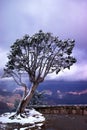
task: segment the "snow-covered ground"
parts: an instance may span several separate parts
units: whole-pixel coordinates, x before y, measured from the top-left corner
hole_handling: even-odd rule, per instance
[[[5,124],[10,123],[10,124],[13,123],[18,123],[22,125],[29,124],[28,128],[36,127],[37,126],[39,130],[45,121],[45,119],[43,115],[35,110],[36,109],[29,109],[31,110],[26,109],[26,114],[22,115],[26,117],[22,117],[19,115],[14,119],[12,119],[8,118],[16,113],[5,113],[0,116],[0,123],[4,124],[3,123]],[[26,130],[27,128],[28,127],[23,128],[25,127],[19,129],[22,130]],[[13,130],[18,130],[16,128]]]

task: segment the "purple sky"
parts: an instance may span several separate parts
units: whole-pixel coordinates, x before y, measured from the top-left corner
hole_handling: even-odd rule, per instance
[[[87,54],[87,0],[4,0],[0,1],[0,53],[0,68],[1,68],[5,65],[6,61],[7,53],[9,53],[10,45],[18,38],[22,38],[23,35],[27,34],[31,35],[37,32],[41,29],[45,32],[51,32],[55,35],[59,36],[60,39],[69,39],[67,38],[75,39],[76,43],[76,45],[74,49],[73,54],[77,59],[77,63],[72,67],[70,71],[66,70],[65,71],[60,73],[58,77],[54,74],[48,76],[48,78],[53,79],[57,78],[61,79],[70,80],[87,80]]]

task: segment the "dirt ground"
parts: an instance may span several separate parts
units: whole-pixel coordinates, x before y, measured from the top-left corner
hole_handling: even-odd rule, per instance
[[[48,114],[50,115],[45,115],[47,122],[46,120],[45,128],[42,129],[44,130],[87,130],[87,116],[75,115],[52,115]]]

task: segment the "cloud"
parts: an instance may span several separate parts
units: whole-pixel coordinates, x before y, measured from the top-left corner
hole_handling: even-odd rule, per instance
[[[86,53],[83,49],[77,48],[75,48],[72,55],[76,58],[77,62],[72,66],[71,66],[70,70],[66,69],[65,70],[61,70],[61,73],[60,71],[58,75],[57,75],[54,73],[47,76],[47,79],[55,79],[60,80],[75,81],[79,81],[80,80],[87,81],[87,66]]]
[[[77,95],[82,95],[87,94],[87,89],[79,92],[74,91],[66,92],[66,94]]]
[[[7,61],[7,50],[5,50],[1,48],[0,49],[0,68],[3,68],[5,65]]]
[[[64,93],[59,90],[57,90],[57,95],[59,99],[60,99],[64,98],[65,94],[66,93]]]
[[[63,71],[59,72],[59,74],[57,75],[54,73],[47,76],[47,79],[51,79],[50,80],[54,79],[61,80],[74,81],[84,80],[85,82],[87,79],[87,64],[81,63],[79,64],[73,65],[71,68],[71,70],[66,69]]]
[[[27,0],[18,0],[12,1],[10,0],[10,2],[3,0],[4,1],[0,1],[0,48],[1,46],[0,53],[1,51],[0,58],[0,68],[4,66],[4,65],[7,60],[7,52],[9,52],[10,45],[14,43],[17,38],[20,38],[27,33],[31,35],[41,29],[46,32],[51,32],[55,35],[58,35],[60,39],[74,38],[76,41],[75,51],[73,53],[78,61],[78,63],[72,67],[70,71],[66,70],[58,75],[57,78],[55,74],[54,74],[48,77],[51,79],[60,78],[58,79],[75,80],[81,80],[79,79],[85,80],[87,79],[87,75],[86,70],[87,72],[87,65],[86,67],[87,62],[86,58],[87,42],[87,35],[86,37],[87,31],[87,22],[86,24],[87,18],[87,14],[86,16],[87,8],[87,1],[85,0],[37,0],[31,0],[33,1]],[[83,77],[80,76],[82,75]]]
[[[87,89],[80,91],[72,91],[66,92],[62,92],[59,90],[57,90],[57,95],[59,99],[63,99],[66,95],[67,97],[67,94],[74,95],[74,96],[78,96],[82,95],[87,94]]]
[[[44,93],[47,95],[51,96],[52,95],[52,91],[50,90],[44,90]]]
[[[23,91],[24,93],[25,89],[24,87],[18,87],[14,89],[13,92],[14,93],[17,91]]]
[[[16,1],[18,0],[15,1],[5,2],[5,1],[1,3],[2,7],[1,14],[1,20],[0,29],[2,33],[0,34],[2,35],[1,42],[3,42],[6,46],[7,42],[9,44],[17,38],[20,37],[26,33],[32,34],[40,29],[47,30],[45,31],[50,31],[65,38],[68,36],[69,37],[74,37],[76,40],[78,36],[78,35],[83,36],[83,31],[86,31],[85,25],[86,27],[86,21],[87,17],[85,11],[86,13],[86,4],[83,2],[78,2],[80,3],[70,0],[72,1],[66,0],[67,1],[61,0],[43,0],[39,1],[31,0],[33,1],[26,0],[26,2],[23,0]]]

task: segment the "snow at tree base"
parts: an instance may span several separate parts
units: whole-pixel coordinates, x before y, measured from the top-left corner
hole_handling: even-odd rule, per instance
[[[45,119],[43,115],[35,110],[36,109],[26,109],[26,115],[24,112],[22,116],[18,115],[15,119],[10,119],[11,116],[15,114],[16,113],[11,112],[13,113],[5,113],[0,116],[0,124],[9,124],[7,123],[11,124],[14,123],[21,124],[23,127],[23,129],[21,128],[20,130],[24,130],[24,127],[23,125],[27,125],[26,124],[29,126],[25,127],[25,128],[29,128],[38,127],[38,130],[42,125],[43,127],[43,125],[45,121]]]
[[[36,33],[32,36],[26,35],[21,39],[17,39],[11,47],[10,53],[9,53],[8,57],[8,61],[4,69],[4,73],[3,77],[12,77],[16,83],[20,86],[24,87],[24,91],[23,96],[16,111],[16,115],[20,115],[19,114],[24,112],[25,110],[25,109],[30,102],[34,94],[34,93],[39,85],[39,84],[43,82],[48,74],[55,72],[57,74],[62,70],[66,69],[70,69],[71,66],[75,63],[76,63],[76,59],[71,55],[75,44],[75,41],[73,40],[67,39],[69,40],[60,40],[59,37],[55,36],[52,35],[54,34],[49,33],[45,33],[41,30],[37,33]],[[29,88],[24,80],[24,75],[27,79],[28,77],[29,82],[31,82],[31,86],[29,90]],[[15,115],[14,116],[15,118]]]
[[[19,123],[23,124],[21,123],[27,124],[25,123],[33,124],[34,128],[35,127],[35,123],[41,123],[45,121],[45,118],[39,113],[33,110],[29,111],[28,113],[25,111],[27,106],[30,102],[36,90],[40,83],[44,82],[45,79],[48,74],[50,74],[54,73],[59,74],[59,72],[65,69],[70,69],[71,66],[75,63],[76,63],[76,59],[71,55],[75,44],[75,41],[73,40],[67,39],[69,40],[60,40],[57,36],[53,36],[53,34],[49,33],[45,33],[41,30],[37,33],[36,33],[32,36],[26,35],[21,39],[17,39],[11,47],[10,53],[9,53],[8,57],[8,61],[4,69],[4,73],[2,77],[5,78],[5,77],[9,78],[13,78],[14,80],[17,84],[18,85],[24,88],[23,95],[21,100],[17,108],[15,113],[7,114],[3,114],[0,118],[1,122],[4,123],[12,123],[16,122]],[[31,81],[31,87],[27,86],[26,80],[23,80],[27,78],[30,83]]]

